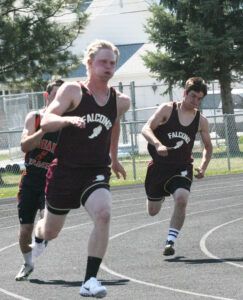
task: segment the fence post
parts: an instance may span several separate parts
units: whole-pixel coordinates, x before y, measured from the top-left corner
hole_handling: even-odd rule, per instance
[[[136,109],[136,105],[135,88],[135,84],[133,80],[131,83],[130,81],[130,93],[131,97],[132,111],[133,120],[132,121],[136,122],[137,120]],[[137,127],[136,125],[133,127],[134,131],[134,143],[137,148]]]
[[[131,124],[130,122],[130,130],[131,138],[132,154],[132,162],[133,174],[133,178],[135,181],[137,177],[136,174],[136,167],[135,152],[134,137],[133,133],[134,128],[133,128],[135,124],[134,123],[133,121]]]
[[[224,114],[224,119],[225,129],[225,133],[226,149],[227,157],[228,171],[232,170],[231,169],[230,158],[229,143],[228,125],[228,115]]]

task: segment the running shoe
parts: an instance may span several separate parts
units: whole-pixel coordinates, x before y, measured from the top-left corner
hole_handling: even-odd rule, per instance
[[[18,274],[16,275],[15,279],[16,281],[20,281],[27,280],[29,275],[33,272],[34,268],[34,267],[30,265],[25,263],[21,268]]]
[[[170,256],[175,254],[174,243],[173,241],[166,241],[166,243],[163,254],[165,256]]]
[[[80,295],[86,297],[91,297],[102,298],[106,296],[107,292],[106,288],[103,286],[101,284],[95,277],[92,277],[84,283],[82,285],[80,289]]]

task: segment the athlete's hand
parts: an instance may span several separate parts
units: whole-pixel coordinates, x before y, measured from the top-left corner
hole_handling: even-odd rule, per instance
[[[159,155],[164,157],[167,156],[168,156],[168,148],[165,146],[161,144],[160,143],[157,147],[156,145],[156,150]]]
[[[203,169],[199,168],[195,168],[196,173],[197,172],[194,176],[198,179],[200,179],[204,177],[204,175],[205,171]]]
[[[112,170],[115,174],[118,179],[120,179],[121,175],[125,181],[126,177],[126,172],[122,165],[121,164],[118,160],[114,161],[113,161],[111,165]]]
[[[83,118],[81,117],[75,116],[71,116],[67,118],[69,119],[68,120],[69,124],[79,128],[85,128],[86,126],[86,124]]]

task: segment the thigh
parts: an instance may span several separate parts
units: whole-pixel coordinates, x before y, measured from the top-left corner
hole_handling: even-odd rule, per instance
[[[161,201],[165,196],[169,196],[170,194],[166,191],[164,187],[167,180],[167,174],[166,169],[162,167],[153,163],[150,163],[147,170],[145,181],[145,189],[147,196],[148,200],[152,201]]]
[[[190,190],[192,182],[193,175],[192,174],[192,165],[190,164],[191,165],[183,166],[181,167],[176,170],[175,170],[174,174],[167,182],[166,186],[166,190],[172,194],[174,194],[175,193],[177,189],[182,189],[186,190],[190,192]]]
[[[17,198],[18,198],[18,214],[19,220],[21,224],[33,224],[36,216],[36,214],[39,208],[39,192],[36,191],[30,187],[24,185],[20,187]]]
[[[63,166],[52,165],[49,169],[47,175],[46,199],[49,208],[53,209],[60,212],[78,208],[80,207],[81,203],[84,205],[89,196],[97,189],[101,189],[101,188],[109,190],[110,168],[71,168]]]
[[[83,183],[82,190],[80,200],[83,206],[85,206],[85,204],[90,195],[98,189],[104,189],[108,191],[109,194],[110,187],[109,182],[111,173],[110,168],[106,167],[102,168],[90,168],[84,171],[83,172],[82,178],[85,178],[83,179]]]

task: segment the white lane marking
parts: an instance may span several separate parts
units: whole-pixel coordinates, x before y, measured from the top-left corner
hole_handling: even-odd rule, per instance
[[[215,231],[222,227],[239,221],[243,220],[243,218],[237,218],[239,219],[232,220],[228,222],[222,224],[213,228],[209,231],[201,238],[200,243],[200,247],[202,251],[205,255],[214,259],[216,259],[228,264],[232,265],[239,268],[243,268],[243,265],[228,261],[221,258],[213,254],[207,249],[206,245],[206,241],[209,236]]]
[[[1,292],[16,299],[25,300],[31,300],[31,299],[23,297],[8,291],[1,288],[0,287],[0,292]]]
[[[201,297],[214,299],[223,300],[234,300],[236,299],[230,298],[221,297],[205,294],[192,292],[185,290],[178,289],[169,287],[144,281],[135,279],[121,274],[116,272],[115,272],[107,267],[103,262],[101,265],[101,267],[102,269],[107,272],[118,277],[129,280],[136,283],[140,284],[157,288],[161,289],[168,290],[175,292]]]
[[[12,247],[19,244],[18,243],[18,242],[11,244],[7,246],[0,249],[0,252],[4,252],[3,251]]]
[[[201,202],[201,200],[191,203],[189,199],[189,205],[191,206],[195,206],[199,204],[197,203],[204,203],[211,202],[227,200],[232,198],[232,196],[227,196],[229,197],[221,197],[207,200],[203,200],[203,202]],[[117,210],[121,208],[132,207],[136,206],[145,205],[146,203],[146,195],[145,198],[145,202],[137,204],[126,205],[122,205],[118,206],[112,208],[112,211]],[[74,213],[70,213],[69,216],[71,217],[76,216],[80,216],[85,215],[88,213],[80,211],[82,212]],[[122,200],[125,201],[136,200],[140,200],[144,198],[139,197],[137,198],[133,198],[126,200]],[[10,216],[0,218],[0,220],[5,219],[11,218],[13,217],[17,217],[17,215],[14,215]],[[242,196],[240,195],[238,196],[237,196],[233,199],[242,198]],[[0,227],[0,230],[8,228],[9,227]],[[169,206],[165,207],[163,208],[166,209],[170,208],[170,206]],[[11,228],[10,226],[9,228]]]
[[[185,290],[175,289],[168,287],[159,285],[155,285],[151,283],[147,282],[140,281],[115,272],[114,271],[109,269],[106,265],[102,264],[101,267],[103,269],[109,273],[117,276],[123,278],[127,278],[132,281],[139,283],[148,285],[156,287],[163,289],[171,290],[182,293],[189,294],[197,296],[206,297],[214,299],[223,300],[236,300],[234,299],[229,298],[225,298],[214,296],[208,295],[191,292]],[[114,239],[120,236],[125,234],[145,227],[150,226],[170,220],[168,219],[170,218],[166,219],[147,224],[137,227],[135,227],[126,231],[119,233],[110,238],[110,240]],[[203,210],[187,214],[187,216],[194,215],[210,211],[214,211],[222,209],[223,209],[227,207],[243,206],[242,202],[241,204],[230,205],[219,207],[213,209]],[[21,300],[30,300],[30,299],[22,297],[7,291],[1,288],[0,287],[0,292],[7,294]],[[79,224],[74,226],[65,227],[62,229],[72,229],[89,224],[92,224],[92,222],[88,222],[88,223]],[[3,252],[5,250],[17,245],[19,243],[15,243],[0,249],[0,252]],[[125,216],[127,215],[122,215]]]
[[[210,295],[193,292],[186,290],[177,289],[166,286],[154,284],[149,282],[136,279],[114,271],[111,269],[103,262],[101,265],[101,269],[102,269],[108,273],[124,279],[128,279],[133,282],[145,285],[168,290],[180,293],[193,295],[195,296],[214,299],[225,300],[236,300],[233,298],[228,298]],[[139,230],[146,227],[151,226],[170,220],[170,218],[166,219],[147,224],[141,225],[119,233],[109,238],[111,239],[108,240],[112,240],[124,235],[133,231]],[[227,207],[232,207],[243,206],[242,202],[241,204],[229,205],[206,210],[205,210],[194,212],[187,214],[187,217],[190,216],[211,211],[216,211],[220,209],[223,209]]]

